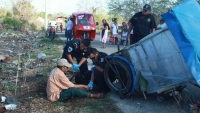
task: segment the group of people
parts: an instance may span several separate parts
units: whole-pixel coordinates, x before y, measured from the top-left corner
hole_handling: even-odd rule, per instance
[[[151,7],[149,4],[145,4],[142,11],[137,13],[130,19],[128,23],[124,22],[122,22],[121,35],[120,33],[121,37],[119,41],[118,40],[118,28],[117,19],[115,18],[112,19],[112,23],[110,24],[111,28],[110,30],[109,26],[104,18],[102,21],[102,25],[100,35],[100,41],[104,42],[101,48],[105,48],[106,47],[106,43],[108,36],[108,31],[109,29],[111,33],[110,40],[108,40],[114,44],[127,45],[129,45],[128,44],[130,40],[130,44],[133,44],[137,42],[149,34],[166,26],[165,21],[162,19],[160,19],[160,24],[156,27],[155,19],[153,15],[151,13]],[[123,43],[126,42],[125,44]]]
[[[48,99],[53,102],[56,101],[62,101],[67,100],[73,97],[98,98],[102,98],[104,94],[107,94],[110,90],[106,84],[103,73],[104,72],[104,68],[106,64],[105,58],[109,55],[103,52],[99,52],[97,49],[93,48],[90,47],[90,39],[84,39],[82,40],[78,39],[74,39],[72,40],[67,42],[63,50],[62,58],[57,61],[57,66],[51,71],[47,84],[47,91]],[[75,77],[75,84],[70,81],[65,75],[71,66],[73,70],[79,74]],[[93,64],[92,68],[89,71],[87,61],[88,57],[92,60]],[[94,85],[95,87],[97,92],[94,94],[89,92],[89,91],[94,89]],[[72,59],[75,58],[76,62]]]
[[[114,40],[110,42],[114,43],[112,44],[117,44],[118,40],[117,41],[118,37],[117,39],[118,35],[118,27],[117,20],[118,19],[114,18],[112,19],[112,23],[109,25],[105,19],[102,20],[102,24],[100,32],[100,41],[104,44],[102,44],[101,48],[106,48],[106,44],[108,37],[109,29],[110,31],[111,36],[110,37]]]
[[[57,61],[57,65],[51,72],[47,84],[47,95],[49,100],[53,102],[58,101],[62,101],[67,100],[74,97],[97,98],[101,98],[110,91],[110,90],[105,81],[104,76],[104,68],[106,64],[106,60],[107,54],[99,51],[95,48],[90,47],[90,39],[82,39],[84,40],[76,39],[67,41],[65,46],[63,50],[62,58]],[[122,24],[122,28],[121,41],[128,43],[128,39],[130,38],[130,44],[134,44],[140,40],[144,37],[158,29],[159,29],[165,26],[161,25],[157,29],[154,17],[150,14],[151,10],[151,6],[147,4],[143,7],[143,11],[135,14],[130,20],[128,26],[124,21]],[[118,35],[118,30],[117,19],[113,19],[113,22],[109,26],[105,19],[102,20],[103,23],[101,29],[101,33],[100,38],[103,43],[102,48],[104,48],[107,46],[105,45],[108,35],[108,30],[111,30],[111,36],[115,39]],[[65,75],[70,67],[76,72],[78,73],[75,79],[75,83],[72,83]],[[89,58],[92,60],[93,64],[92,68],[88,69],[87,59]],[[97,93],[95,94],[89,92],[94,89],[95,86]],[[69,22],[71,23],[67,25],[71,25],[73,23]],[[163,19],[161,24],[164,23]],[[75,58],[76,62],[72,59]],[[67,26],[69,27],[69,31],[71,27]]]

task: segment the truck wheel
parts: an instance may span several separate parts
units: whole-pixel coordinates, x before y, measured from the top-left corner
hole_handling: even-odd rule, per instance
[[[133,85],[133,78],[130,67],[129,67],[127,63],[126,64],[123,60],[116,58],[111,59],[113,58],[111,58],[106,65],[104,69],[104,77],[107,84],[110,89],[114,91],[122,93],[122,94],[130,92],[131,89]],[[116,70],[119,73],[120,77],[117,76],[114,71]],[[113,69],[111,67],[112,65]]]

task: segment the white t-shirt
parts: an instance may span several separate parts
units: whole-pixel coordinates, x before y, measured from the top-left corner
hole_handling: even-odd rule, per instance
[[[71,30],[73,28],[73,24],[71,20],[70,19],[67,23],[67,30]]]
[[[112,28],[112,34],[115,34],[113,35],[118,34],[117,29],[118,31],[118,24],[117,26],[114,22],[111,26]]]
[[[164,24],[158,24],[157,28],[161,28],[161,29],[165,27],[166,25],[166,23],[162,23]]]

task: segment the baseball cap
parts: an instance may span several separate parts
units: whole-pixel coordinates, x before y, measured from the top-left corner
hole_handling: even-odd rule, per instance
[[[63,59],[59,59],[57,62],[57,66],[62,66],[71,67],[72,66],[66,59],[62,58]]]
[[[149,4],[145,4],[143,7],[143,10],[151,10],[151,6]]]

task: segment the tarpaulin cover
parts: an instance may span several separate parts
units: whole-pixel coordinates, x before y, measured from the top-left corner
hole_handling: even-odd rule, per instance
[[[196,38],[200,36],[200,28],[197,26],[200,25],[200,13],[199,4],[194,0],[185,0],[179,5],[174,8],[173,11],[170,11],[164,14],[163,17],[166,21],[168,28],[167,27],[157,31],[147,36],[141,40],[137,43],[127,47],[130,59],[129,59],[133,65],[135,69],[136,73],[141,72],[142,76],[148,81],[147,91],[148,93],[161,92],[166,89],[176,87],[174,86],[184,85],[188,82],[190,82],[194,80],[199,81],[199,75],[200,71],[199,64],[199,54],[200,54],[198,49],[200,45],[200,39]],[[138,89],[138,79],[137,75],[135,78],[134,85]]]
[[[178,46],[180,49],[181,53],[183,56],[185,61],[189,68],[191,72],[198,84],[199,86],[200,84],[200,39],[200,8],[199,3],[195,0],[185,0],[182,2],[174,8],[172,12],[169,12],[163,15],[163,17],[165,20],[168,26],[176,41]]]

